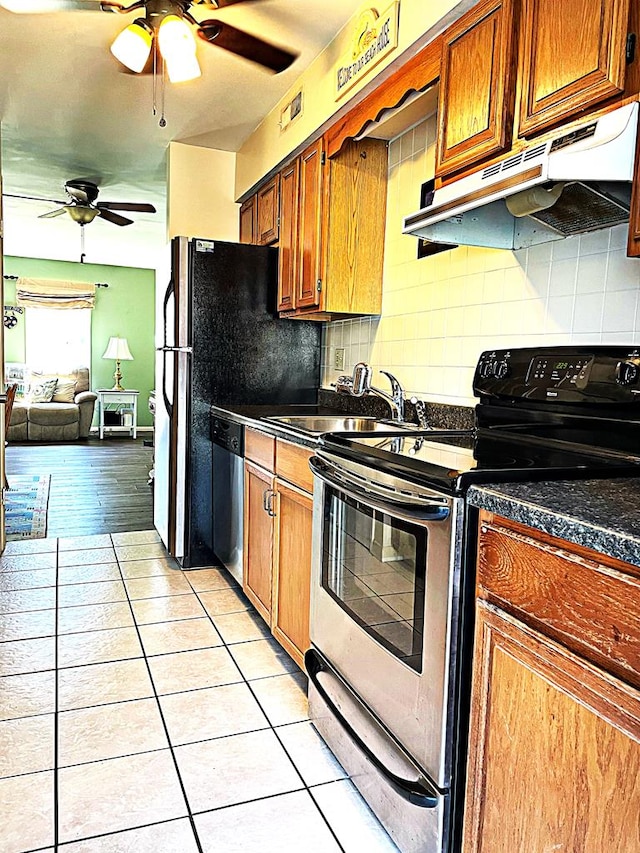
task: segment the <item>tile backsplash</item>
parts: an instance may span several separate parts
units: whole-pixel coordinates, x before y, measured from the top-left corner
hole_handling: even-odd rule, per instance
[[[383,368],[395,374],[409,393],[434,402],[475,405],[471,384],[477,356],[486,349],[522,346],[640,342],[640,260],[626,258],[626,225],[516,251],[462,247],[418,260],[416,238],[401,234],[403,217],[419,209],[420,185],[433,174],[435,158],[435,117],[431,117],[391,142],[389,149],[389,176],[382,315],[325,323],[323,338],[323,386],[328,388],[339,374],[351,372],[356,361],[367,361],[374,369],[374,384],[388,391],[388,380],[376,372]],[[335,349],[345,348],[345,369],[335,370]]]

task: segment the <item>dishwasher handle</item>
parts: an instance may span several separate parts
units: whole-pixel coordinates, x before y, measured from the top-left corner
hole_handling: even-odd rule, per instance
[[[428,780],[421,775],[415,780],[405,779],[395,774],[382,763],[347,721],[320,682],[318,676],[322,672],[332,673],[314,649],[309,649],[305,654],[305,667],[311,681],[332,714],[351,740],[381,775],[393,790],[406,801],[423,808],[437,808],[441,797],[437,789],[430,784]]]
[[[391,495],[386,495],[381,499],[378,493],[371,492],[346,477],[337,476],[330,467],[316,457],[312,457],[308,462],[313,474],[326,484],[357,501],[364,503],[371,508],[393,516],[410,521],[429,522],[437,522],[444,521],[450,516],[451,510],[450,506],[446,499],[440,501],[436,498],[423,503],[400,500]]]

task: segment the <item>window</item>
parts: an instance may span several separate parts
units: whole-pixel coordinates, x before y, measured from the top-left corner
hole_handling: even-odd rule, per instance
[[[55,371],[64,372],[81,366],[89,367],[91,362],[91,309],[70,309],[26,308],[26,362],[30,368],[47,372]]]

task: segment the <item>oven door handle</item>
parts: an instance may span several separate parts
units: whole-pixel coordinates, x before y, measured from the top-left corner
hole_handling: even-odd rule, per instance
[[[450,507],[445,504],[434,503],[418,506],[395,500],[381,500],[371,493],[355,485],[352,481],[332,476],[329,467],[313,456],[308,462],[313,474],[326,484],[340,491],[353,499],[366,504],[373,509],[410,521],[421,521],[436,522],[446,520],[450,514]]]
[[[437,790],[422,776],[415,780],[408,780],[396,775],[382,763],[347,721],[330,697],[318,679],[318,674],[322,672],[331,672],[319,656],[313,649],[309,649],[305,655],[304,661],[307,672],[316,689],[332,714],[351,740],[381,775],[392,789],[405,800],[417,806],[430,809],[438,806],[441,796]]]

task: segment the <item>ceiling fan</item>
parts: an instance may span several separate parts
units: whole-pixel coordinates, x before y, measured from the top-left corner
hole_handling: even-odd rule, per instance
[[[170,82],[181,82],[201,75],[196,56],[196,45],[192,26],[200,39],[277,73],[284,71],[296,60],[297,54],[283,49],[217,19],[197,20],[192,13],[196,8],[214,11],[248,0],[135,0],[127,5],[113,0],[0,0],[0,7],[16,13],[40,13],[64,11],[101,11],[127,14],[140,10],[143,14],[126,27],[116,38],[111,47],[112,52],[127,68],[138,73],[149,70],[149,61],[159,53],[167,68]]]
[[[93,182],[86,179],[78,178],[66,182],[64,188],[69,200],[63,201],[19,195],[6,194],[8,197],[51,202],[62,206],[41,215],[37,218],[53,218],[68,213],[74,221],[83,226],[91,222],[98,217],[119,226],[133,225],[133,221],[113,211],[126,211],[156,213],[155,206],[146,203],[110,202],[96,202],[99,192],[99,187]]]

